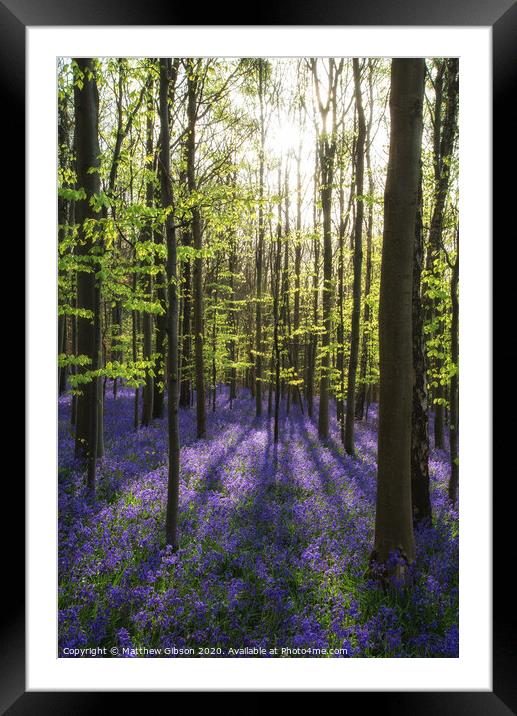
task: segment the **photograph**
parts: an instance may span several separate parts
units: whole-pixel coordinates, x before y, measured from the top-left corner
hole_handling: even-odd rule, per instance
[[[57,656],[61,658],[459,658],[459,270],[460,215],[459,106],[461,79],[458,57],[235,57],[59,56],[56,69],[56,206],[58,433]]]

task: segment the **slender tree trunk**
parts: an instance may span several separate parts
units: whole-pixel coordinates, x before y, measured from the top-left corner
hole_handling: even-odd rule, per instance
[[[273,413],[273,378],[275,363],[275,348],[274,345],[271,354],[269,368],[269,374],[268,397],[268,418],[270,418]]]
[[[231,300],[229,318],[231,330],[231,337],[229,343],[229,355],[231,363],[230,374],[230,407],[233,407],[233,402],[237,396],[237,370],[235,364],[237,359],[236,350],[236,345],[237,341],[236,334],[237,329],[236,322],[236,308],[235,303],[236,299],[235,284],[236,256],[235,237],[232,235],[230,239],[229,268],[230,302]]]
[[[363,418],[369,385],[367,374],[369,359],[369,345],[371,333],[370,318],[370,303],[369,298],[371,289],[372,271],[372,253],[373,223],[374,217],[373,213],[374,187],[373,173],[371,165],[371,131],[373,119],[374,98],[373,93],[373,70],[370,60],[369,83],[369,98],[370,108],[366,139],[366,162],[368,178],[368,189],[369,199],[367,227],[367,239],[366,260],[362,338],[360,372],[360,383],[356,398],[355,415],[356,419],[362,420]]]
[[[132,309],[132,359],[135,364],[138,360],[138,352],[139,316],[138,311]],[[139,393],[140,395],[139,385],[135,386],[134,403],[134,411],[133,420],[134,428],[138,430],[139,424]],[[136,294],[137,283],[136,272],[133,276],[133,293]]]
[[[449,429],[451,473],[448,492],[450,501],[454,504],[456,500],[459,477],[459,446],[458,442],[459,430],[459,383],[458,379],[459,357],[459,308],[458,291],[459,269],[459,230],[457,234],[456,258],[452,268],[451,285],[451,301],[452,305],[450,334],[451,338],[451,360],[455,368],[454,372],[450,379],[450,394],[449,398],[450,410],[450,422]]]
[[[195,372],[196,398],[197,433],[198,439],[206,436],[206,417],[204,367],[204,361],[203,292],[203,261],[200,253],[202,249],[202,236],[200,210],[195,204],[192,208],[192,232],[194,248],[197,252],[194,261],[193,282],[194,304],[194,320]],[[188,124],[187,147],[187,173],[188,187],[190,195],[194,195],[197,190],[196,173],[196,133],[197,111],[197,94],[198,88],[197,67],[191,59],[188,64],[187,91],[187,112]]]
[[[118,299],[112,309],[112,346],[114,342],[118,346],[114,351],[112,348],[112,360],[122,362],[123,357],[121,348],[119,347],[117,343],[120,339],[122,334],[122,302]],[[113,398],[116,399],[118,391],[118,380],[116,376],[113,381]]]
[[[58,317],[58,354],[66,354],[67,340],[67,317],[63,315]],[[58,390],[58,394],[61,395],[66,391],[66,380],[67,376],[66,365],[59,368]]]
[[[58,145],[60,161],[60,168],[65,169],[66,162],[61,156],[65,156],[68,149],[68,117],[66,109],[66,102],[58,102]],[[62,196],[58,196],[58,243],[60,246],[66,234],[68,219],[67,202]],[[58,315],[58,337],[57,352],[58,356],[66,353],[67,341],[67,319],[66,315]],[[66,367],[58,367],[58,395],[62,395],[66,389]],[[61,288],[59,285],[64,278],[64,274],[62,270],[58,269],[58,303],[61,304]]]
[[[90,422],[89,427],[89,447],[87,477],[87,488],[90,495],[94,496],[96,488],[96,466],[99,448],[103,454],[103,446],[99,439],[102,437],[102,429],[100,421],[103,414],[102,409],[102,390],[100,378],[96,378],[91,381],[89,386],[91,397],[91,405],[89,417]],[[92,363],[92,370],[95,371],[99,370],[101,359],[100,355],[101,337],[101,311],[100,307],[101,299],[101,294],[100,281],[95,281],[94,298],[95,303],[94,314],[94,339],[95,351]]]
[[[154,386],[154,380],[151,369],[146,369],[146,381],[143,390],[143,399],[141,421],[142,426],[147,426],[151,423],[153,414]],[[152,162],[153,148],[153,92],[151,83],[148,95],[148,100],[146,130],[146,155],[148,164]],[[152,355],[152,342],[153,324],[152,313],[146,310],[143,314],[143,359],[146,361],[151,361]],[[152,180],[148,180],[146,186],[146,205],[152,208],[153,202],[154,186]],[[152,302],[153,294],[153,278],[151,272],[146,277],[146,291],[148,300]],[[143,237],[145,241],[152,241],[152,231],[146,227]]]
[[[182,337],[182,366],[180,396],[180,407],[190,408],[191,400],[191,363],[192,359],[191,314],[191,300],[192,296],[191,277],[191,266],[190,259],[186,259],[183,265],[183,296]],[[183,244],[186,246],[192,246],[191,234],[188,230],[183,233]]]
[[[340,380],[339,395],[337,399],[336,414],[342,442],[344,442],[344,392],[345,388],[344,377],[344,248],[345,226],[344,172],[342,160],[340,164],[339,181],[339,242],[338,249],[339,253],[338,262],[338,314],[339,318],[337,326],[337,344],[336,367]]]
[[[435,177],[437,178],[435,200],[431,221],[429,236],[428,271],[436,272],[435,262],[439,257],[441,249],[444,211],[449,187],[450,171],[450,165],[455,139],[458,97],[458,72],[459,62],[457,58],[446,59],[447,81],[447,92],[446,111],[439,146],[438,158],[436,157],[438,140],[435,126]],[[442,369],[443,359],[437,358],[434,365],[434,373],[438,375],[434,407],[435,415],[434,426],[435,448],[443,449],[445,444],[444,439],[445,411],[443,385],[439,377]],[[432,299],[428,311],[431,318],[436,318],[438,311],[438,299]],[[435,124],[441,113],[441,100],[436,96]],[[442,321],[438,321],[435,333],[435,338],[441,336],[443,329]]]
[[[256,416],[260,417],[262,413],[262,358],[263,350],[262,327],[262,276],[265,227],[264,229],[264,158],[265,136],[264,103],[264,59],[258,59],[258,83],[260,110],[259,185],[258,232],[256,268],[256,319],[255,390]]]
[[[413,284],[412,299],[413,361],[414,377],[412,407],[411,464],[411,475],[413,518],[415,523],[430,524],[432,520],[432,511],[429,487],[429,452],[427,374],[425,343],[423,328],[423,309],[421,297],[421,279],[423,256],[422,212],[422,181],[420,176],[419,185],[419,192],[415,233],[415,240],[413,264]]]
[[[212,403],[212,411],[215,412],[216,408],[216,398],[217,376],[217,366],[216,361],[217,339],[217,289],[214,287],[213,294],[213,299],[214,303],[213,308],[212,335],[212,384],[213,388]],[[217,286],[218,277],[218,273],[216,268],[216,274],[215,281]]]
[[[284,369],[289,368],[289,376],[291,373],[289,337],[291,333],[290,318],[289,283],[289,247],[290,225],[290,210],[289,177],[288,161],[286,158],[285,177],[284,183],[285,187],[285,195],[284,199],[285,205],[285,225],[284,250],[281,285],[281,295],[282,299],[280,317],[282,337],[281,353]],[[286,413],[289,414],[292,389],[290,383],[284,379],[283,384],[283,392],[286,393]]]
[[[168,405],[168,442],[169,452],[168,485],[166,516],[166,542],[176,552],[179,546],[178,527],[179,484],[179,454],[180,450],[178,412],[178,308],[176,238],[171,213],[168,214],[165,225],[167,252],[168,322],[169,347],[167,367]],[[166,208],[173,206],[170,171],[170,134],[168,110],[168,99],[171,70],[171,63],[169,59],[160,59],[160,123],[161,121],[160,178],[162,207]]]
[[[300,318],[300,283],[301,267],[302,245],[302,190],[301,167],[301,155],[302,149],[300,145],[297,158],[297,194],[296,217],[296,232],[294,256],[294,289],[293,312],[293,363],[295,379],[299,380],[300,342],[299,338]],[[302,404],[298,402],[299,391],[295,391],[294,398],[294,402],[298,407],[302,408]]]
[[[370,327],[370,307],[369,298],[371,289],[372,269],[372,246],[373,224],[373,207],[370,203],[368,214],[367,243],[367,249],[365,279],[364,301],[363,314],[363,328],[360,369],[360,383],[357,395],[355,411],[355,416],[359,421],[363,418],[368,384],[367,372],[368,368]],[[373,182],[370,178],[369,196],[373,197]],[[370,172],[369,161],[368,163],[368,168]]]
[[[313,306],[312,304],[313,325],[317,326],[319,318],[319,273],[320,251],[320,240],[319,236],[317,199],[318,195],[319,157],[318,146],[316,143],[314,180],[313,223],[313,241],[314,263],[312,283]],[[306,388],[307,394],[307,406],[308,416],[313,419],[313,411],[314,389],[318,340],[316,331],[312,329],[308,349]]]
[[[312,60],[311,65],[322,125],[319,132],[318,143],[320,170],[320,193],[323,221],[323,268],[322,313],[323,324],[318,429],[320,439],[324,440],[328,439],[329,431],[330,358],[332,310],[332,196],[336,147],[336,92],[343,65],[342,59],[337,67],[334,58],[328,60],[328,90],[326,102],[322,103],[317,68],[317,60]],[[327,128],[327,119],[330,113],[331,128]]]
[[[166,281],[165,271],[162,269],[157,275],[155,282],[155,287],[157,299],[164,313],[156,315],[155,341],[156,365],[155,369],[156,377],[154,383],[153,408],[152,419],[160,419],[164,417],[164,399],[165,377],[165,357],[167,329],[167,311],[165,281]],[[155,231],[154,236],[155,243],[159,243],[163,238],[159,237],[161,232]]]
[[[361,291],[362,265],[362,237],[364,209],[363,191],[364,181],[364,151],[366,135],[366,126],[361,93],[359,60],[354,57],[353,62],[355,98],[357,110],[358,126],[356,153],[356,196],[358,197],[354,229],[354,250],[353,267],[354,271],[353,284],[353,302],[350,353],[348,371],[346,412],[345,433],[345,451],[351,455],[355,454],[354,433],[356,381],[357,371],[360,333]]]
[[[168,326],[167,288],[166,267],[164,260],[158,260],[160,270],[153,281],[157,299],[163,311],[156,315],[155,340],[155,353],[156,357],[155,370],[156,376],[154,382],[153,411],[152,415],[153,419],[162,419],[164,415],[164,397],[167,380],[166,373],[166,346]],[[169,88],[171,95],[171,103],[174,99],[175,86],[179,64],[179,59],[175,58],[172,64]],[[154,240],[155,244],[166,243],[165,231],[154,231]],[[158,159],[159,164],[161,153]]]
[[[146,381],[143,390],[143,396],[141,420],[141,426],[149,426],[152,420],[154,393],[154,379],[149,369],[146,369]],[[152,355],[152,314],[147,311],[143,313],[142,321],[143,325],[143,359],[150,362]],[[152,277],[148,276],[148,293],[150,299],[152,296]]]
[[[391,67],[391,90],[390,103],[391,125],[390,150],[384,202],[384,225],[379,314],[380,390],[378,445],[378,468],[375,537],[372,561],[385,565],[399,577],[404,577],[404,562],[411,563],[415,556],[411,496],[411,417],[412,395],[412,276],[422,130],[422,114],[424,83],[424,59],[393,59]],[[400,559],[393,568],[388,565],[389,556],[396,551]]]
[[[323,278],[322,301],[322,317],[324,330],[322,336],[322,347],[318,427],[319,437],[324,440],[328,438],[329,424],[329,385],[331,322],[332,296],[332,246],[331,223],[332,195],[333,167],[333,153],[327,152],[322,148],[320,158],[322,169],[322,176],[321,199],[323,219]]]
[[[274,443],[277,444],[279,439],[279,417],[280,395],[280,365],[281,357],[279,328],[280,318],[279,313],[280,309],[279,304],[281,260],[282,240],[281,201],[279,198],[278,211],[278,217],[276,242],[275,261],[272,272],[274,277],[273,282],[273,317],[274,321],[273,330],[273,343],[275,370],[275,394],[274,417]],[[281,194],[281,171],[279,168],[278,181],[278,187],[279,197]]]
[[[77,316],[72,316],[72,351],[73,355],[78,355],[77,320]],[[71,425],[75,427],[76,423],[77,415],[77,409],[78,397],[75,393],[72,397],[71,414]],[[74,307],[77,308],[77,292],[75,289],[75,294]],[[72,366],[72,370],[74,374],[78,371],[77,366]]]
[[[97,445],[96,452],[97,458],[102,458],[104,455],[104,380],[99,377],[97,380],[97,409],[98,413],[97,422]],[[100,307],[100,295],[99,297],[99,320],[98,318],[99,325],[97,335],[96,333],[99,349],[98,354],[97,369],[103,368],[103,351],[101,346],[102,336],[102,323]]]

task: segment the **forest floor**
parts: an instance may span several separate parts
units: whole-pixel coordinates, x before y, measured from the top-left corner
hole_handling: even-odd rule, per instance
[[[289,415],[281,414],[279,446],[273,446],[273,421],[266,416],[257,421],[249,394],[243,391],[230,409],[227,391],[220,391],[216,411],[207,413],[207,439],[195,439],[195,410],[181,410],[180,550],[174,555],[164,543],[167,478],[167,436],[166,419],[135,431],[133,424],[133,390],[121,388],[115,401],[108,386],[105,403],[105,457],[99,462],[97,500],[88,499],[84,487],[85,477],[74,460],[74,443],[70,427],[70,397],[59,399],[59,636],[60,656],[87,647],[118,647],[121,655],[142,655],[141,647],[164,650],[159,655],[179,655],[173,649],[191,648],[194,657],[207,647],[209,656],[243,655],[232,650],[278,649],[277,655],[309,656],[398,657],[458,657],[458,513],[449,506],[447,495],[449,469],[446,451],[432,451],[430,463],[434,526],[416,531],[417,555],[406,587],[384,590],[366,574],[374,530],[376,459],[376,406],[371,406],[367,424],[356,423],[357,457],[344,456],[333,415],[331,440],[324,447],[318,439],[316,424],[293,406]]]

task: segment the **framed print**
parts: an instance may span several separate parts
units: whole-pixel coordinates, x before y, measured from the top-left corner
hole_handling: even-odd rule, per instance
[[[380,4],[261,9],[253,26],[238,26],[207,14],[202,25],[191,25],[186,13],[154,4],[85,2],[79,8],[10,0],[0,5],[2,72],[13,181],[11,214],[26,185],[26,216],[27,376],[26,583],[23,591],[21,539],[9,546],[9,604],[3,628],[2,708],[8,713],[92,711],[118,691],[349,691],[412,713],[516,713],[514,617],[505,586],[511,554],[501,530],[511,522],[509,495],[492,489],[491,300],[492,222],[499,237],[509,212],[511,183],[498,181],[512,158],[515,116],[509,109],[515,83],[517,12],[512,2],[417,6]],[[9,481],[10,504],[23,505],[21,482]],[[512,287],[507,258],[494,288]]]

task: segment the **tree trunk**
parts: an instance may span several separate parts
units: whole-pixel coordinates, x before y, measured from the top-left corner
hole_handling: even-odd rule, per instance
[[[201,220],[199,208],[196,203],[192,208],[192,234],[194,248],[197,252],[194,261],[193,281],[194,303],[194,328],[196,404],[197,428],[197,438],[203,438],[206,434],[206,417],[203,344],[204,340],[203,315],[203,261],[200,253],[202,249],[202,239]],[[188,63],[187,92],[187,112],[188,124],[187,147],[187,175],[188,187],[190,195],[194,195],[197,190],[195,167],[196,159],[196,136],[198,79],[196,75],[197,67],[191,59]]]
[[[264,106],[264,59],[258,59],[258,70],[259,74],[258,83],[260,110],[259,185],[258,228],[256,270],[256,316],[255,390],[256,416],[260,417],[262,413],[262,356],[263,350],[262,327],[262,279],[264,240],[264,209],[263,205],[264,199],[264,157],[265,135]]]
[[[313,224],[313,241],[314,263],[312,283],[313,307],[312,305],[313,323],[315,327],[318,324],[319,312],[318,306],[319,302],[319,272],[320,250],[320,240],[318,230],[318,210],[317,205],[319,165],[318,143],[316,145],[314,179]],[[313,414],[314,386],[315,380],[316,360],[318,340],[316,331],[312,329],[309,344],[307,351],[308,355],[307,366],[306,389],[307,407],[308,415],[312,420]]]
[[[192,288],[191,283],[191,263],[188,257],[183,264],[183,304],[182,327],[182,365],[180,395],[180,407],[189,408],[191,403],[191,362],[192,358],[191,311]],[[191,234],[188,230],[183,233],[183,244],[186,246],[192,246]]]
[[[459,477],[459,447],[458,443],[459,429],[459,383],[458,379],[459,357],[459,311],[458,290],[459,268],[459,238],[458,236],[456,250],[456,258],[452,268],[451,285],[451,295],[452,309],[450,334],[451,338],[451,361],[456,369],[450,379],[450,394],[449,398],[450,408],[450,423],[449,428],[451,473],[448,492],[450,501],[454,504],[456,500]]]
[[[278,183],[279,200],[278,209],[278,216],[275,261],[272,271],[273,275],[273,317],[274,321],[273,330],[273,343],[275,370],[275,394],[274,417],[274,443],[277,444],[279,439],[279,416],[280,394],[280,367],[281,353],[280,346],[279,325],[280,319],[279,312],[281,257],[282,228],[281,217],[281,171],[279,168]]]
[[[168,443],[169,451],[168,484],[166,515],[166,542],[176,552],[179,546],[178,529],[179,482],[179,454],[180,450],[179,435],[178,408],[178,304],[176,257],[176,238],[171,212],[166,219],[165,230],[167,253],[168,317],[167,321],[169,338],[167,369],[168,404]],[[161,124],[160,171],[161,198],[163,209],[173,205],[170,171],[170,135],[168,109],[168,96],[171,68],[171,61],[167,59],[160,59],[160,120]]]
[[[214,287],[213,294],[213,303],[214,301],[213,309],[212,332],[212,385],[213,389],[212,400],[212,412],[215,412],[216,408],[216,398],[217,376],[217,366],[216,361],[217,339],[217,289]],[[215,282],[217,286],[218,277],[218,273],[216,268]]]
[[[146,381],[143,390],[143,399],[141,421],[142,426],[147,426],[151,423],[153,414],[154,384],[154,380],[150,367],[146,371]],[[144,361],[151,361],[152,353],[152,340],[153,324],[152,313],[146,310],[143,314],[143,357]],[[151,84],[148,97],[148,109],[146,128],[146,150],[147,164],[152,163],[153,147],[153,99],[152,84]],[[146,205],[152,208],[153,202],[154,186],[152,180],[148,180],[146,186]],[[146,279],[147,299],[152,302],[153,294],[153,277],[151,273],[147,273]],[[143,239],[146,241],[152,241],[152,230],[146,227],[144,231]]]
[[[67,319],[65,315],[58,316],[58,354],[66,354],[67,352],[66,348],[67,344]],[[66,391],[66,381],[67,375],[66,366],[59,367],[58,390],[58,394],[61,395]]]
[[[364,183],[364,151],[366,135],[366,126],[361,93],[359,60],[354,57],[353,62],[355,98],[357,110],[358,126],[356,153],[356,196],[358,197],[354,229],[353,280],[353,301],[350,352],[348,371],[345,432],[345,450],[350,455],[355,455],[354,432],[356,380],[357,373],[360,331],[361,291],[362,265],[362,237],[364,209],[363,189]]]
[[[447,78],[447,97],[446,112],[439,147],[439,155],[437,159],[437,136],[435,130],[435,164],[436,190],[435,201],[431,221],[429,237],[428,270],[434,273],[436,271],[435,262],[439,257],[441,249],[444,211],[449,187],[450,165],[453,150],[456,128],[458,89],[458,72],[459,62],[457,58],[446,60]],[[439,377],[442,367],[443,359],[437,358],[434,365],[434,371],[437,376],[438,384],[435,391],[435,398],[438,402],[434,404],[435,416],[434,425],[435,449],[444,449],[444,430],[445,418],[444,391],[442,383]],[[437,316],[438,301],[435,299],[430,301],[428,312],[433,319]],[[441,109],[441,102],[438,95],[436,99],[435,122],[439,120]],[[443,330],[443,324],[439,320],[435,336],[439,337]]]
[[[139,315],[137,310],[132,310],[132,357],[133,363],[136,363],[138,359],[138,343],[139,323],[138,319]],[[133,420],[134,428],[138,430],[139,424],[139,393],[140,395],[139,385],[135,386],[134,403]],[[133,294],[136,295],[137,281],[136,272],[133,275]]]
[[[122,333],[122,302],[118,299],[112,309],[112,345],[118,341],[119,341]],[[122,362],[123,356],[122,351],[118,345],[115,350],[112,349],[112,360],[115,361]],[[115,376],[113,383],[113,396],[116,400],[118,389],[118,380]]]
[[[293,367],[296,380],[299,379],[300,342],[298,333],[300,325],[300,285],[301,263],[302,219],[302,190],[301,167],[301,156],[302,148],[300,146],[297,158],[297,200],[296,223],[296,232],[294,258],[294,290],[293,313]],[[294,391],[293,402],[302,408],[302,404],[299,401],[299,391]]]
[[[345,388],[344,379],[344,240],[346,228],[345,219],[344,176],[343,160],[340,164],[339,183],[339,229],[338,236],[339,240],[338,247],[339,254],[338,263],[338,314],[339,318],[337,328],[337,344],[336,367],[340,380],[339,395],[337,399],[336,416],[340,431],[341,440],[344,444],[344,392]]]
[[[284,251],[281,284],[281,301],[280,318],[282,338],[282,343],[280,347],[284,369],[289,368],[287,375],[291,375],[290,351],[289,338],[291,332],[290,327],[289,275],[289,245],[290,223],[289,168],[288,158],[286,159],[285,176],[284,184],[285,188],[285,224]],[[289,379],[284,379],[282,385],[282,393],[286,395],[286,414],[289,416],[292,389]]]
[[[98,120],[98,93],[95,75],[94,60],[87,58],[76,58],[75,63],[82,76],[82,83],[74,83],[76,165],[77,169],[77,187],[85,190],[85,198],[76,202],[76,220],[82,240],[77,244],[77,255],[83,259],[92,255],[93,241],[84,233],[84,222],[89,219],[96,220],[98,216],[89,203],[92,196],[100,192],[99,172],[90,170],[99,166]],[[77,316],[77,346],[79,355],[87,355],[91,362],[87,369],[95,370],[98,363],[100,347],[98,343],[99,332],[96,321],[100,321],[100,315],[96,317],[96,311],[100,311],[100,302],[96,294],[97,286],[94,272],[88,272],[79,270],[77,274],[77,308],[89,311],[94,319]],[[90,384],[83,388],[82,394],[78,397],[77,408],[75,454],[89,462],[91,456],[94,468],[97,448],[97,417],[92,415],[92,411],[97,412],[97,378],[93,378]],[[89,465],[88,485],[91,492],[95,489],[95,472]],[[79,372],[84,372],[86,368],[81,368]],[[95,427],[95,437],[92,431]]]
[[[375,537],[372,561],[385,565],[397,576],[404,577],[404,562],[411,563],[415,557],[411,497],[411,415],[412,393],[412,280],[414,241],[422,131],[422,113],[424,82],[424,59],[393,59],[391,67],[391,88],[390,105],[391,125],[390,148],[384,203],[384,228],[381,275],[379,320],[380,394],[378,442],[378,469]],[[396,551],[400,559],[393,568],[388,565],[389,556]]]
[[[165,281],[165,271],[161,270],[157,275],[155,283],[155,287],[157,299],[163,309],[163,313],[156,315],[155,344],[156,362],[155,369],[156,377],[154,381],[153,410],[152,415],[153,419],[162,419],[164,415],[165,362],[165,347],[167,332],[167,311]],[[160,237],[160,232],[155,231],[154,236],[155,244],[164,239]]]
[[[324,440],[328,439],[329,423],[329,383],[331,324],[332,294],[332,247],[331,220],[332,198],[333,164],[333,153],[326,150],[323,141],[322,144],[320,157],[322,182],[321,193],[321,199],[323,219],[323,278],[322,301],[322,318],[324,330],[322,336],[322,347],[320,389],[320,398],[318,422],[319,437]]]
[[[422,212],[422,180],[420,176],[417,216],[415,227],[415,240],[413,264],[413,278],[412,301],[413,361],[414,377],[412,407],[411,464],[411,476],[413,519],[415,523],[432,524],[432,511],[429,488],[429,452],[427,374],[425,343],[423,328],[423,309],[421,297],[421,279],[423,256]]]
[[[231,329],[231,335],[229,343],[229,357],[231,362],[230,375],[230,390],[229,394],[230,402],[230,407],[233,407],[233,402],[237,396],[237,371],[235,364],[237,359],[236,350],[236,344],[237,340],[236,335],[237,331],[235,303],[236,299],[235,285],[236,253],[235,238],[232,233],[230,240],[229,265],[230,303],[229,321]]]
[[[369,343],[371,334],[370,317],[370,305],[369,298],[371,289],[372,271],[372,259],[373,217],[374,186],[373,173],[371,165],[371,132],[373,117],[374,100],[373,93],[373,68],[370,60],[369,83],[369,98],[370,108],[366,139],[366,162],[368,178],[368,189],[369,199],[367,227],[367,240],[365,280],[363,318],[363,325],[360,368],[360,383],[357,394],[355,409],[355,417],[359,420],[363,419],[369,385],[367,373],[369,360]]]
[[[334,59],[328,58],[328,88],[326,101],[322,103],[317,68],[317,60],[311,60],[312,71],[321,119],[321,126],[318,137],[318,144],[320,176],[320,193],[323,221],[323,276],[322,299],[322,317],[323,325],[318,429],[320,439],[324,440],[328,439],[329,429],[330,360],[332,304],[332,195],[336,146],[336,95],[339,78],[343,67],[343,60],[336,66]],[[327,128],[327,120],[330,113],[331,128]]]

